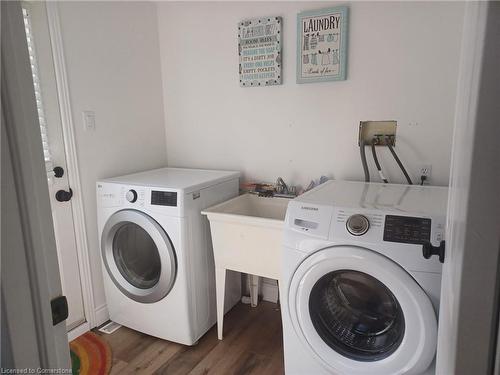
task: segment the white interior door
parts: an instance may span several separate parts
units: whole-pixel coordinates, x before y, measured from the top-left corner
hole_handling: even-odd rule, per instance
[[[23,30],[23,17],[19,2],[1,2],[1,118],[1,243],[1,358],[0,365],[2,373],[47,373],[45,369],[59,369],[63,373],[69,373],[64,369],[71,369],[68,342],[65,323],[65,304],[62,296],[48,193],[43,162],[42,149],[28,55]]]
[[[71,199],[64,201],[56,199],[58,191],[62,199],[68,199],[70,190],[67,176],[72,172],[67,169],[64,137],[62,129],[60,112],[47,16],[44,2],[23,2],[23,11],[31,62],[39,118],[43,143],[51,205],[63,293],[68,299],[69,315],[66,322],[68,331],[78,326],[86,321],[83,299],[82,286],[80,274]],[[54,167],[60,167],[64,171],[62,177],[57,177],[53,172]]]
[[[498,194],[500,183],[500,159],[498,150],[500,107],[499,103],[500,93],[500,2],[467,2],[465,9],[462,47],[456,107],[447,220],[446,243],[446,258],[443,266],[436,373],[461,375],[476,374],[500,374],[500,338],[499,309],[500,299],[498,286],[500,281],[500,201]]]

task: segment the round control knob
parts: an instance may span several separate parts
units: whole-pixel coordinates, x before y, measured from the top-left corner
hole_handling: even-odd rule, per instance
[[[351,234],[356,236],[360,236],[366,233],[368,230],[370,226],[369,220],[363,215],[357,214],[356,214],[349,217],[346,224],[347,229]]]
[[[127,191],[126,196],[125,196],[128,202],[133,203],[137,200],[137,192],[135,190],[131,189],[132,190]]]

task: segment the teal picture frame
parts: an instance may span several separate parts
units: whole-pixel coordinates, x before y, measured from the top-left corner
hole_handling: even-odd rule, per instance
[[[334,81],[341,81],[347,79],[347,52],[349,19],[348,21],[349,9],[346,5],[321,9],[305,11],[297,14],[297,55],[296,82],[300,84]]]

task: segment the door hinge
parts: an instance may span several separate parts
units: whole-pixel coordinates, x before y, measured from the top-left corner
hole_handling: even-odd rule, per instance
[[[67,299],[65,296],[60,296],[51,300],[52,320],[54,326],[63,321],[67,319],[69,314],[68,310],[68,306]]]

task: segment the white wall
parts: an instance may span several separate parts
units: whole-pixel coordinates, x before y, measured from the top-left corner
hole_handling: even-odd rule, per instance
[[[299,11],[330,6],[336,3],[258,2],[180,3],[158,3],[158,11],[168,162],[172,166],[236,169],[244,171],[244,178],[273,181],[279,176],[303,185],[323,174],[339,179],[362,179],[357,136],[359,120],[398,120],[397,148],[410,173],[417,176],[421,164],[432,164],[431,184],[448,185],[453,120],[463,13],[463,3],[375,3],[350,2],[350,19],[347,81],[300,85],[295,83],[296,15]],[[241,19],[278,14],[283,17],[284,85],[274,87],[240,88],[238,77],[237,24]],[[386,150],[382,150],[381,162],[392,182],[403,182],[402,175]]]
[[[91,263],[95,305],[99,311],[99,317],[106,318],[104,309],[100,309],[105,303],[100,261],[96,217],[95,183],[98,179],[166,165],[166,148],[162,101],[161,76],[156,8],[153,3],[111,2],[61,2],[59,6],[73,117],[76,129],[76,137]],[[91,110],[96,112],[96,131],[84,131],[81,112],[85,110]]]

